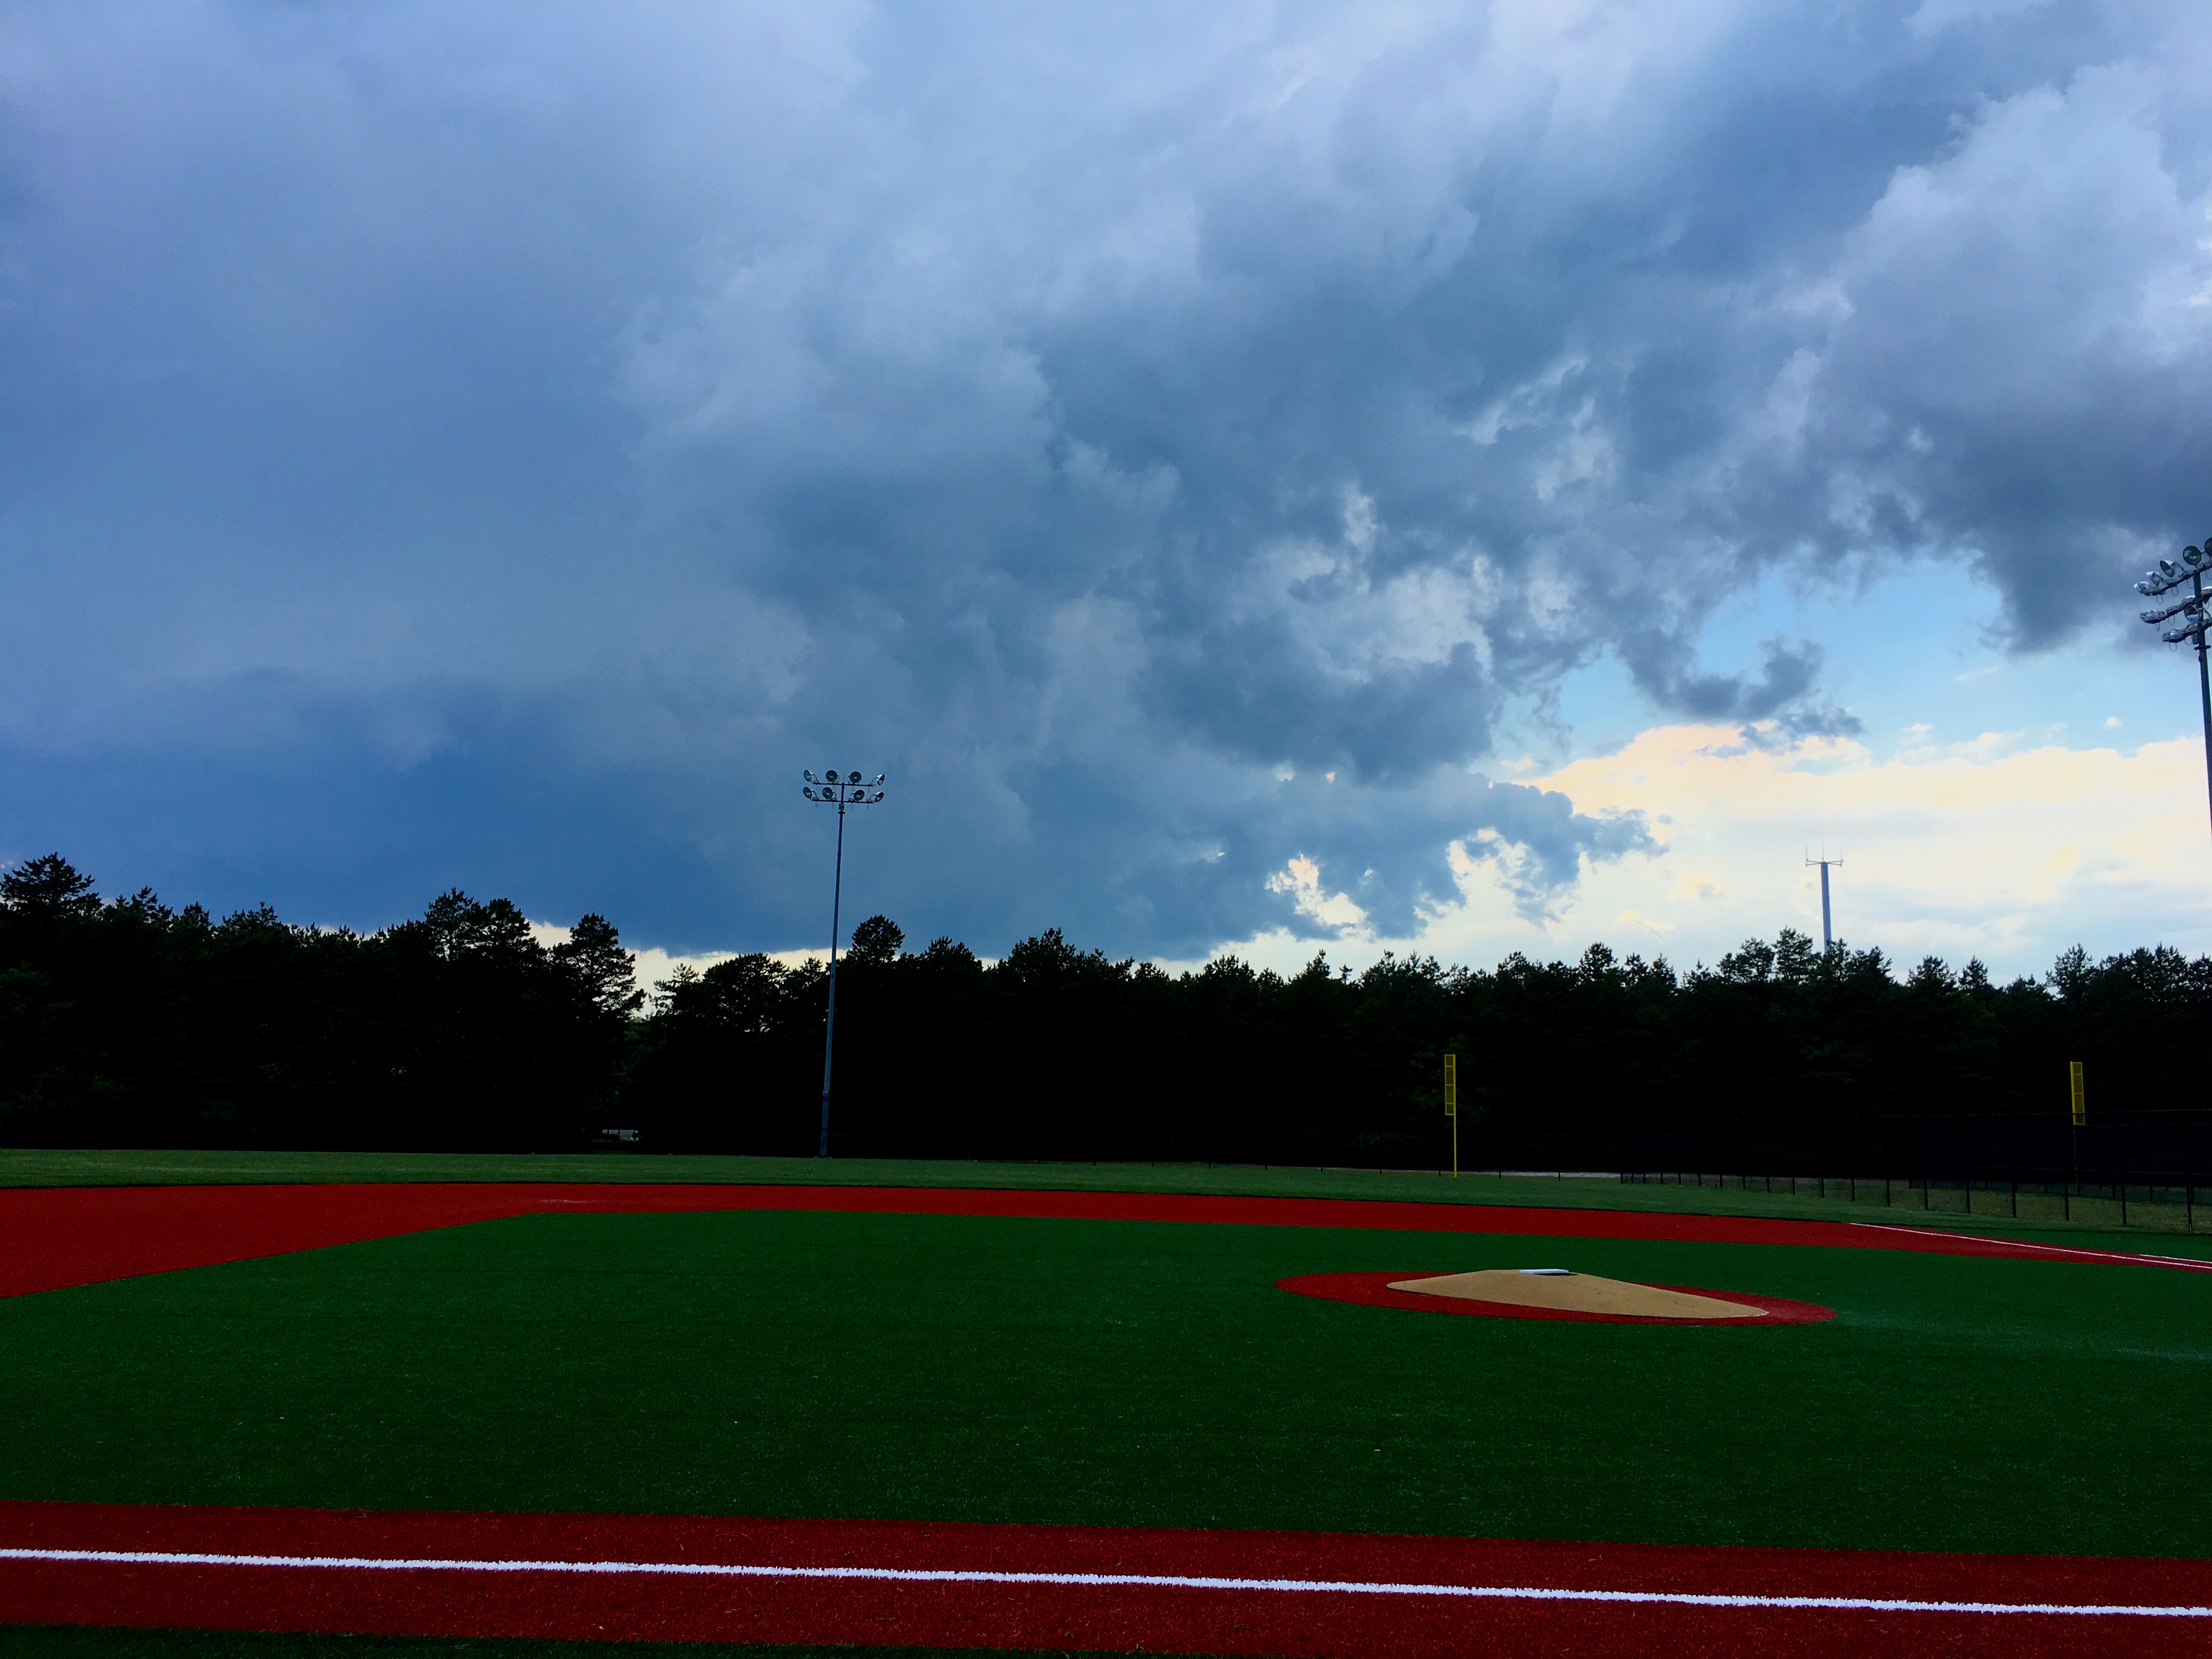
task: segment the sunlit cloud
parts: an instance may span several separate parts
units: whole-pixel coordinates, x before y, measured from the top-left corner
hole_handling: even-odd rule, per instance
[[[1302,855],[1292,858],[1283,870],[1267,878],[1267,891],[1291,896],[1298,914],[1333,931],[1340,939],[1360,939],[1370,935],[1366,913],[1347,893],[1326,891],[1322,886],[1320,866],[1312,860]]]
[[[1818,879],[1808,855],[1841,859],[1832,875],[1837,933],[1855,947],[1877,946],[1905,966],[1930,953],[1960,963],[1978,955],[1999,974],[2039,972],[2072,943],[2112,951],[2161,940],[2196,951],[2212,944],[2212,836],[2201,744],[2180,739],[2126,750],[2028,743],[2018,733],[1988,733],[1950,745],[1914,741],[1880,761],[1860,739],[1813,736],[1775,744],[1756,727],[1673,725],[1648,730],[1615,753],[1575,761],[1531,783],[1568,797],[1580,813],[1644,812],[1657,847],[1586,869],[1548,914],[1532,917],[1516,904],[1508,870],[1466,849],[1454,861],[1461,893],[1406,938],[1347,939],[1340,956],[1358,962],[1389,947],[1486,966],[1510,952],[1572,957],[1595,941],[1688,965],[1788,926],[1819,936]],[[1300,944],[1279,936],[1240,946],[1275,964],[1297,958]],[[1329,872],[1311,866],[1300,873],[1307,891],[1322,891]]]

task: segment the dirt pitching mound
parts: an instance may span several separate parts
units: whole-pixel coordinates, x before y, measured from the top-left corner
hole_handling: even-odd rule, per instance
[[[1821,1305],[1742,1291],[1690,1286],[1642,1285],[1565,1272],[1504,1269],[1443,1275],[1374,1271],[1299,1275],[1277,1281],[1277,1288],[1294,1294],[1370,1307],[1502,1319],[1615,1322],[1634,1325],[1705,1325],[1754,1328],[1833,1320],[1837,1311]]]
[[[1387,1288],[1400,1291],[1480,1302],[1618,1316],[1669,1319],[1758,1319],[1768,1316],[1763,1308],[1720,1297],[1557,1269],[1493,1269],[1390,1282]]]

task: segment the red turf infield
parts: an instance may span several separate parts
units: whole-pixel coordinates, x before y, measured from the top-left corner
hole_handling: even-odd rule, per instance
[[[1893,1225],[1608,1211],[1370,1201],[1033,1190],[659,1184],[331,1184],[33,1188],[0,1191],[0,1295],[14,1295],[303,1250],[536,1212],[690,1212],[755,1209],[1231,1224],[1551,1237],[1802,1245],[2154,1265],[2212,1272],[2212,1262],[2023,1243]]]
[[[2197,1561],[1711,1548],[1279,1533],[605,1516],[438,1514],[0,1503],[0,1550],[291,1558],[289,1564],[0,1559],[0,1621],[406,1634],[1036,1648],[1279,1656],[1783,1652],[1799,1656],[1887,1651],[1942,1654],[2212,1653],[2212,1564]],[[1741,1605],[1561,1599],[1556,1593],[1747,1598]],[[1877,1600],[1947,1606],[1876,1609],[1775,1604],[1781,1598]],[[1130,1576],[1237,1580],[1229,1585],[1101,1583]],[[334,1558],[416,1565],[314,1566],[301,1558]],[[789,1571],[782,1577],[701,1571],[732,1565]],[[959,1572],[987,1577],[918,1582],[900,1573]],[[2096,1613],[2003,1610],[2021,1607],[2114,1608]],[[1062,1583],[1006,1583],[1015,1574],[1060,1574]],[[543,1565],[487,1571],[488,1561]]]

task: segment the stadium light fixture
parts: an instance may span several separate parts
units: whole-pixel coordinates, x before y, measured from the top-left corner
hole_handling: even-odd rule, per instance
[[[2208,630],[2212,630],[2212,610],[2209,610],[2204,576],[2212,570],[2212,537],[2208,537],[2204,546],[2191,545],[2185,549],[2179,562],[2164,558],[2134,585],[2137,592],[2146,598],[2157,599],[2188,584],[2189,594],[2158,609],[2142,611],[2139,615],[2145,624],[2174,624],[2162,628],[2160,638],[2167,644],[2193,644],[2198,659],[2201,710],[2206,752],[2208,801],[2212,803],[2212,661],[2208,661]]]
[[[884,798],[885,775],[880,773],[870,781],[856,769],[842,775],[833,768],[818,779],[811,770],[803,771],[805,799],[837,807],[836,851],[833,878],[833,915],[819,1138],[817,1157],[828,1158],[838,951],[841,933],[842,854],[845,813],[848,806],[878,805]]]

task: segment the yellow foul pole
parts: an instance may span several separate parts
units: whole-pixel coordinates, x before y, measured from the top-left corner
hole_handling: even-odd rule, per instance
[[[1444,1081],[1445,1114],[1452,1121],[1452,1172],[1455,1179],[1459,1174],[1459,1142],[1457,1118],[1456,1053],[1448,1053],[1444,1057]]]

